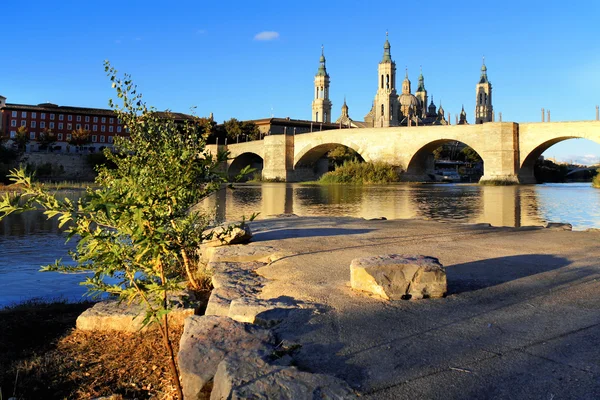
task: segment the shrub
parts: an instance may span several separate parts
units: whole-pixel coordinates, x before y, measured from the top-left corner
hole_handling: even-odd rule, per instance
[[[598,168],[597,173],[594,177],[592,181],[592,186],[596,188],[600,188],[600,168],[599,170]]]
[[[369,184],[378,184],[400,182],[400,168],[383,162],[369,162],[347,161],[333,171],[326,173],[320,178],[319,183],[329,184],[334,183]]]

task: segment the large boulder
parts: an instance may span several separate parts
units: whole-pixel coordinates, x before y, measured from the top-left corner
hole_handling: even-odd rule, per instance
[[[303,372],[294,367],[270,364],[260,357],[256,356],[248,356],[241,358],[234,355],[226,356],[218,366],[210,399],[215,400],[262,399],[294,400],[299,399],[353,399],[357,397],[347,383],[333,376]]]
[[[254,325],[238,322],[227,317],[217,316],[193,316],[186,319],[178,356],[178,362],[185,399],[209,399],[213,378],[221,361],[229,355],[238,359],[244,359],[248,357],[269,357],[275,350],[275,340],[273,335],[270,331]]]
[[[236,222],[222,225],[203,231],[202,235],[208,239],[203,241],[203,245],[209,247],[216,247],[235,244],[244,244],[249,242],[252,237],[252,233],[249,226],[242,222]]]
[[[260,299],[249,297],[241,297],[231,301],[228,313],[229,317],[237,321],[251,323],[267,328],[270,328],[278,324],[287,317],[290,312],[298,307],[297,303],[291,299]]]
[[[388,254],[354,259],[351,263],[351,288],[372,293],[388,300],[396,300],[405,298],[415,299],[443,297],[447,291],[446,271],[436,258],[419,255],[410,255]]]

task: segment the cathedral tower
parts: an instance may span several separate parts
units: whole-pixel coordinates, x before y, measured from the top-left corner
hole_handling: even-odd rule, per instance
[[[488,81],[487,72],[487,68],[484,60],[481,69],[481,76],[476,88],[476,103],[475,118],[476,124],[481,124],[485,122],[493,122],[492,92],[492,84]]]
[[[427,113],[426,111],[427,107],[427,102],[428,98],[427,91],[424,86],[424,78],[421,70],[419,77],[418,86],[417,90],[415,94],[420,103],[420,107],[421,115],[418,115],[422,118],[425,118]]]
[[[315,85],[315,96],[312,105],[312,121],[318,122],[331,123],[331,112],[332,104],[329,98],[329,87],[330,81],[329,76],[326,70],[325,59],[322,46],[322,54],[320,58],[320,65],[315,77],[314,83]]]
[[[395,85],[396,81],[396,67],[394,62],[391,57],[390,49],[391,47],[386,34],[386,40],[384,46],[384,52],[383,57],[378,67],[378,90],[375,97],[374,108],[374,116],[373,121],[375,127],[387,127],[399,125],[398,106],[398,98]]]

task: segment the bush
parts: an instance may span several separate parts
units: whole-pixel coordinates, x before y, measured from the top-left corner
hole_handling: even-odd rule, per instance
[[[319,183],[329,184],[336,183],[363,184],[380,184],[391,183],[400,181],[400,168],[383,162],[369,162],[347,161],[333,171],[326,173],[319,179]]]
[[[594,177],[592,181],[592,186],[596,188],[600,188],[600,168],[599,170],[598,168],[597,173]]]

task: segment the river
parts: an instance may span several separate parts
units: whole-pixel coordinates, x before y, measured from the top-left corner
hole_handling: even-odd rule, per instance
[[[600,190],[592,188],[589,183],[552,184],[499,187],[457,184],[404,184],[381,186],[316,185],[272,183],[238,185],[236,189],[223,189],[202,203],[207,209],[216,210],[214,217],[215,221],[238,220],[258,212],[260,218],[281,214],[295,214],[303,216],[349,216],[367,218],[408,219],[413,218],[434,220],[451,223],[489,223],[495,226],[513,226],[542,225],[548,222],[570,222],[575,230],[600,227]],[[12,215],[0,222],[0,307],[38,297],[48,299],[55,298],[80,299],[86,289],[77,284],[82,280],[82,274],[39,273],[39,267],[60,258],[69,259],[67,252],[74,244],[64,244],[64,235],[60,233],[56,221],[47,221],[41,213],[33,212],[25,214]]]

